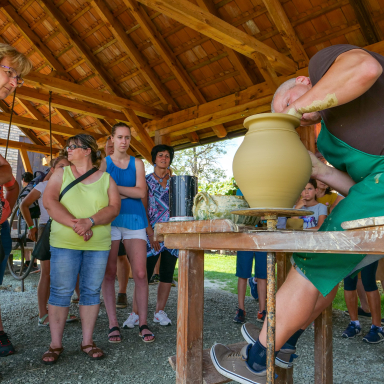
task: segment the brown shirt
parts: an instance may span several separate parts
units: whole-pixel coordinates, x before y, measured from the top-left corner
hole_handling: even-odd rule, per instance
[[[365,153],[376,155],[384,155],[384,70],[383,73],[369,90],[359,97],[352,101],[343,105],[325,110],[320,112],[323,120],[328,130],[335,136],[349,145]],[[336,45],[325,48],[314,55],[309,62],[309,76],[314,86],[324,75],[339,55],[353,49],[362,49],[359,47],[345,44],[343,45]],[[365,50],[370,54],[384,67],[384,57],[379,54]]]

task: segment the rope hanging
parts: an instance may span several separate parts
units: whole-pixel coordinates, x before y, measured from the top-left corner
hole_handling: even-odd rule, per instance
[[[52,95],[52,91],[49,91],[49,118],[50,136],[50,157],[52,163],[52,131],[51,112],[51,105]]]
[[[7,154],[10,137],[11,127],[12,123],[12,119],[14,111],[14,106],[16,94],[16,89],[18,88],[15,88],[14,93],[12,105],[10,117],[10,119],[8,133],[6,145],[5,154],[4,158],[6,159],[7,158]]]

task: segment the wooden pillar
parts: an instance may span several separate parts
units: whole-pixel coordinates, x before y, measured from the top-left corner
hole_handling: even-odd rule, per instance
[[[332,304],[322,312],[315,321],[315,384],[333,384],[333,376],[332,333]]]
[[[163,144],[171,146],[171,139],[169,135],[160,135],[160,133],[159,131],[155,131],[155,145]]]
[[[19,151],[24,168],[25,172],[29,172],[33,173],[32,167],[30,163],[27,150],[23,149],[20,149]]]
[[[306,148],[312,152],[315,153],[316,149],[316,143],[315,126],[313,125],[314,126],[298,127],[297,130],[301,140]]]
[[[178,316],[177,321],[176,384],[202,384],[203,380],[203,319],[204,297],[204,251],[200,250],[180,250],[179,255],[178,282]]]

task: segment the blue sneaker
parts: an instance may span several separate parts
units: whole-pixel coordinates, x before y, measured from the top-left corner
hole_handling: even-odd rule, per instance
[[[266,310],[261,311],[263,312],[258,312],[258,314],[256,320],[259,322],[263,323],[265,320],[266,314]]]
[[[245,318],[246,314],[245,310],[238,308],[237,312],[236,310],[236,315],[233,320],[233,322],[240,324],[243,324],[245,322]]]
[[[364,336],[363,341],[365,342],[374,344],[379,343],[384,341],[384,331],[380,327],[373,325],[372,324],[370,331]]]
[[[356,325],[352,320],[342,335],[343,338],[353,338],[361,332],[361,327]]]
[[[250,291],[252,296],[255,300],[259,300],[258,299],[257,282],[254,282],[254,278],[252,277],[251,276],[248,280],[248,284],[250,288]]]

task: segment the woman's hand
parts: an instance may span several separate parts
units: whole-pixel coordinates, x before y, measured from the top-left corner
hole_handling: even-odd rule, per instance
[[[93,236],[93,232],[94,231],[90,230],[86,232],[83,236],[84,241],[89,241],[92,237]]]
[[[301,197],[295,206],[295,209],[301,209],[304,205],[305,207],[305,202],[302,197]]]
[[[160,244],[159,242],[154,240],[154,235],[152,234],[153,235],[148,235],[149,240],[150,242],[151,248],[155,250],[157,252],[159,252],[161,247],[160,248]]]
[[[38,230],[35,226],[34,228],[28,230],[27,237],[31,240],[35,242],[37,241],[37,234]]]
[[[88,231],[90,230],[92,225],[91,221],[87,218],[83,219],[74,219],[70,220],[73,222],[73,229],[75,232],[76,233],[81,236],[84,236],[86,232],[90,232]]]

